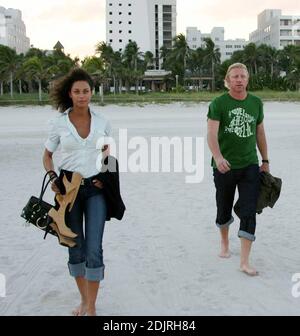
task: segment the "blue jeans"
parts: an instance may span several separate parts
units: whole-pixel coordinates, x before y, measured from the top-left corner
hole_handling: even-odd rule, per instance
[[[67,211],[66,220],[72,231],[78,235],[75,240],[77,244],[74,248],[69,248],[69,259],[68,266],[71,277],[84,277],[90,281],[100,281],[104,279],[104,272],[105,266],[103,262],[103,255],[102,242],[106,217],[106,202],[102,190],[91,184],[81,185],[72,209],[69,214]],[[83,230],[83,215],[85,224]]]

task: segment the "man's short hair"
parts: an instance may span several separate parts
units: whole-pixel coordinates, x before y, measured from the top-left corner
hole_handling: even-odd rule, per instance
[[[236,68],[243,69],[247,72],[249,78],[249,73],[247,68],[245,64],[241,63],[235,63],[233,64],[228,67],[226,75],[224,80],[224,84],[226,88],[230,89],[230,88],[228,84],[228,78],[230,74],[231,70]]]

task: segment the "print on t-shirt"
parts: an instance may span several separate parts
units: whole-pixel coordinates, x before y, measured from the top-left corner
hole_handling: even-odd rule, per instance
[[[229,126],[225,126],[225,133],[235,133],[238,137],[245,138],[252,136],[253,134],[251,130],[251,124],[255,122],[255,118],[245,112],[245,109],[239,107],[233,110],[229,111],[229,118],[232,118],[230,122]]]

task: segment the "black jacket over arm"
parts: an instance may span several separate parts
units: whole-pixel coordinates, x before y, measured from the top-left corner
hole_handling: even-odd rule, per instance
[[[123,217],[126,208],[124,204],[120,193],[119,172],[119,166],[118,161],[115,157],[111,156],[106,156],[102,161],[102,171],[94,177],[103,183],[103,192],[106,200],[107,206],[107,215],[106,220],[110,220],[111,218],[115,218],[121,220]]]

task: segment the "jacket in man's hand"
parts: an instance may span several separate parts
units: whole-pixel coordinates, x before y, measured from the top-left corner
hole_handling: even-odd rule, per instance
[[[272,176],[270,173],[264,172],[260,172],[260,188],[256,211],[260,215],[265,207],[269,207],[273,208],[280,195],[282,185],[282,181],[280,178]],[[240,213],[239,198],[234,206],[234,211],[238,217],[240,217]]]

